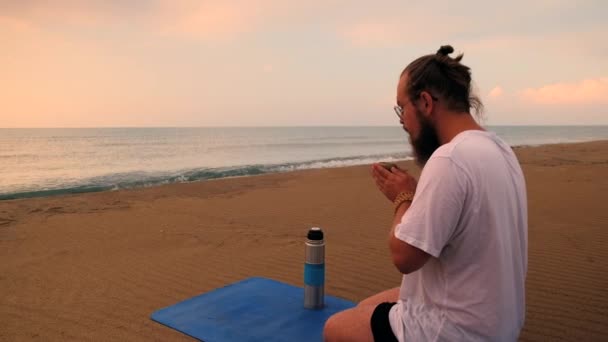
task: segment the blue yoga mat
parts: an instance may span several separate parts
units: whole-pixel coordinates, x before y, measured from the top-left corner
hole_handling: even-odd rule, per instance
[[[325,322],[332,314],[356,306],[353,302],[330,296],[325,296],[325,308],[318,310],[303,309],[303,288],[294,286],[265,278],[253,277],[203,294],[154,312],[151,317],[155,321],[195,338],[206,342],[235,341],[322,341],[322,332]]]

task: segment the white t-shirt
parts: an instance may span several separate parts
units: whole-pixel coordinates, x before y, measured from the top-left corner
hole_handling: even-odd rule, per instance
[[[527,268],[527,201],[524,177],[516,156],[508,145],[491,132],[470,130],[460,133],[449,143],[443,145],[435,151],[423,169],[413,202],[395,229],[395,237],[426,252],[432,256],[422,268],[403,277],[399,302],[390,310],[389,319],[393,331],[400,341],[516,341],[524,322],[525,308],[525,279]]]

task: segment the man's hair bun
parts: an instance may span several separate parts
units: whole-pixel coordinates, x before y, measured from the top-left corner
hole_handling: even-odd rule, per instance
[[[452,46],[450,45],[442,45],[437,52],[438,55],[444,56],[448,56],[449,54],[454,52],[454,50]]]

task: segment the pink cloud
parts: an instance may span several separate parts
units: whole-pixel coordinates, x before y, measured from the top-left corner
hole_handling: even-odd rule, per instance
[[[258,14],[256,6],[248,5],[244,3],[239,4],[234,2],[214,2],[190,3],[185,6],[183,2],[181,6],[177,6],[172,2],[167,2],[162,4],[157,12],[160,16],[161,31],[170,34],[183,35],[200,38],[216,40],[234,37],[236,35],[247,31],[254,23],[257,19]]]
[[[523,101],[535,104],[546,105],[585,105],[608,104],[608,76],[594,79],[587,79],[574,83],[557,83],[544,86],[537,88],[528,88],[520,91],[518,95]]]
[[[496,99],[501,97],[504,93],[504,91],[502,87],[500,86],[496,86],[489,92],[488,96],[492,99]]]
[[[184,0],[178,2],[171,0],[160,0],[157,6],[150,10],[149,15],[153,24],[159,26],[161,33],[213,41],[231,39],[243,34],[273,27],[282,26],[290,27],[307,20],[321,11],[325,12],[328,8],[335,8],[339,1],[332,0],[325,2],[318,0],[313,0],[306,2],[289,2],[278,0],[232,0],[212,1]]]

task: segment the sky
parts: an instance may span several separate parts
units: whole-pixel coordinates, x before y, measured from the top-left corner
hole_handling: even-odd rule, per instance
[[[434,52],[442,45],[449,44],[465,56],[461,62],[471,68],[476,91],[485,105],[483,125],[608,125],[608,0],[434,1],[426,4],[420,1],[296,0],[146,0],[53,0],[0,0],[0,127],[62,127],[247,126],[356,126],[397,124],[393,108],[398,77],[406,65],[418,57]]]

